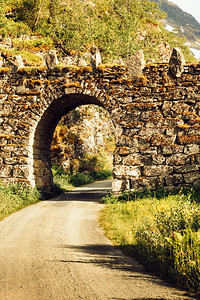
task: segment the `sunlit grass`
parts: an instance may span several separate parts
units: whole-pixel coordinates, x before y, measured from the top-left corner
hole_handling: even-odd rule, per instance
[[[200,280],[200,204],[195,201],[199,199],[200,192],[191,190],[191,192],[185,194],[181,191],[173,195],[165,195],[157,197],[152,195],[144,195],[140,194],[140,198],[136,193],[128,193],[118,198],[111,195],[104,198],[105,206],[100,217],[100,221],[107,235],[114,243],[122,248],[127,253],[136,258],[150,271],[162,277],[165,277],[187,289],[198,297],[200,294],[200,288],[199,284]]]
[[[13,213],[31,204],[37,203],[39,201],[40,197],[40,193],[35,189],[34,188],[22,185],[19,184],[6,186],[5,184],[1,183],[0,184],[0,220]]]

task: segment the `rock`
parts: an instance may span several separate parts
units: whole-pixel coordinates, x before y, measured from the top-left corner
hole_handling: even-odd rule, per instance
[[[173,77],[180,77],[184,70],[185,60],[184,56],[180,48],[174,48],[172,52],[172,54],[169,63],[169,68]]]
[[[184,177],[185,182],[191,184],[196,180],[200,179],[199,178],[199,171],[195,172],[191,172],[183,175]]]
[[[129,190],[130,188],[130,184],[129,180],[125,180],[113,179],[112,184],[112,192],[117,195],[121,193],[122,191]]]
[[[84,67],[88,65],[86,61],[82,58],[81,57],[78,61],[78,64],[76,64],[80,67]]]
[[[131,56],[128,60],[127,58],[126,64],[128,71],[128,75],[130,78],[142,76],[143,75],[142,70],[144,69],[145,65],[144,55],[143,50],[140,50],[136,52],[135,55]]]
[[[21,55],[17,55],[15,58],[15,60],[10,63],[10,68],[11,72],[16,72],[20,69],[25,67],[24,66],[23,60]]]
[[[91,53],[91,58],[90,63],[92,68],[95,69],[101,64],[102,64],[101,56],[99,51],[97,47],[95,46],[93,47],[92,47],[90,51]]]
[[[58,63],[57,55],[55,50],[51,50],[46,54],[45,58],[46,64],[48,69],[52,69],[55,68],[55,67]]]
[[[0,55],[0,68],[3,67],[3,59]]]
[[[125,63],[120,57],[119,59],[115,59],[113,62],[114,65],[125,65]]]
[[[183,182],[183,176],[180,174],[174,174],[172,175],[166,176],[165,181],[168,186],[172,185],[170,186],[172,186],[180,184]]]
[[[11,38],[6,38],[3,40],[3,44],[8,48],[12,48],[13,44],[12,46],[12,42]]]
[[[172,49],[168,43],[166,42],[161,42],[158,46],[158,50],[160,58],[160,62],[161,61],[164,63],[168,63],[170,59],[172,53]]]
[[[62,63],[67,66],[72,65],[75,63],[76,58],[75,58],[72,56],[67,56],[63,59]]]
[[[113,170],[113,174],[115,178],[126,179],[127,175],[128,176],[132,178],[137,178],[141,176],[140,168],[137,166],[133,166],[119,165],[115,165]]]

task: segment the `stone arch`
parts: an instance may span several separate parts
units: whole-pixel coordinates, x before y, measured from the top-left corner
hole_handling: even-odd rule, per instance
[[[13,74],[5,70],[0,70],[1,89],[0,94],[0,177],[4,182],[29,184],[39,186],[39,176],[48,178],[48,171],[49,167],[42,158],[47,154],[54,128],[63,114],[81,104],[96,104],[105,108],[109,113],[115,129],[116,145],[114,153],[113,192],[120,193],[126,190],[147,188],[154,190],[159,186],[169,189],[173,189],[180,186],[189,187],[200,182],[200,64],[184,66],[182,75],[172,76],[169,64],[159,64],[146,66],[141,77],[128,78],[126,67],[122,66],[107,66],[103,65],[94,70],[89,67],[79,68],[58,68],[51,70],[39,69],[30,71],[22,69]],[[50,185],[46,184],[46,189],[50,190]],[[51,184],[51,176],[48,180]]]
[[[47,197],[54,193],[53,188],[53,181],[51,169],[50,156],[50,149],[54,131],[60,119],[70,111],[74,109],[79,106],[89,104],[94,104],[99,106],[104,107],[103,103],[95,97],[89,95],[78,93],[75,94],[71,93],[63,96],[54,100],[47,108],[40,119],[35,130],[32,145],[33,157],[32,161],[32,165],[30,177],[32,184],[36,186],[45,194],[47,194]]]

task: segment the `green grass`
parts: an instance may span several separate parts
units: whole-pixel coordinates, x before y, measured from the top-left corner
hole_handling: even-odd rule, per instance
[[[16,55],[21,55],[26,66],[34,66],[39,67],[37,66],[42,66],[42,58],[40,56],[28,51],[24,50],[18,50],[14,48],[12,49],[6,49],[2,47],[0,47],[0,51],[2,51],[3,55],[9,60],[13,60]]]
[[[54,183],[60,190],[67,191],[79,186],[86,184],[91,183],[97,180],[103,180],[111,177],[112,175],[112,170],[108,169],[107,170],[103,169],[87,171],[83,172],[78,172],[74,174],[69,173],[64,171],[63,168],[54,163],[53,165],[52,163],[52,169],[53,179]]]
[[[0,221],[9,215],[27,206],[38,202],[41,198],[41,194],[37,189],[27,186],[20,184],[14,184],[6,185],[0,182]],[[74,187],[93,182],[93,181],[107,178],[110,174],[110,172],[104,170],[97,172],[92,171],[92,175],[85,173],[77,173],[73,175],[64,172],[62,168],[55,164],[52,166],[52,171],[54,179],[55,188],[59,194],[59,192],[72,190]]]
[[[26,186],[19,184],[6,186],[6,185],[0,182],[0,200],[1,198],[0,205],[0,220],[4,219],[4,218],[13,213],[27,206],[38,202],[40,198],[40,193],[35,189],[31,187]]]
[[[168,279],[187,289],[191,294],[195,294],[197,298],[200,297],[200,288],[199,284],[200,280],[200,206],[199,202],[200,191],[197,189],[187,193],[182,191],[172,195],[159,193],[157,194],[127,193],[118,198],[111,195],[103,199],[105,206],[100,218],[100,221],[108,237],[117,245],[128,254],[134,257],[145,266],[145,268],[155,274]]]

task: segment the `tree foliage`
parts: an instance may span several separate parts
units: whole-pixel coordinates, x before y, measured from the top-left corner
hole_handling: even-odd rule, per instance
[[[67,52],[74,50],[85,51],[89,46],[97,45],[106,61],[121,57],[125,58],[131,55],[139,49],[143,49],[147,58],[156,58],[156,45],[163,41],[167,41],[175,45],[180,47],[185,51],[184,43],[181,39],[177,41],[177,37],[166,34],[165,30],[159,24],[160,19],[166,17],[155,1],[145,0],[78,0],[76,1],[68,0],[0,0],[0,29],[2,34],[11,36],[28,32],[28,29],[36,34],[49,37],[58,45]],[[10,11],[9,19],[6,20],[5,11]]]
[[[145,0],[107,0],[81,1],[77,1],[72,5],[71,1],[65,1],[65,5],[58,5],[57,0],[51,0],[51,7],[50,24],[52,34],[55,41],[61,42],[65,47],[73,49],[82,49],[82,47],[92,44],[96,45],[105,53],[109,56],[124,57],[137,50],[138,46],[135,40],[137,37],[137,30],[148,21],[154,23],[164,16],[156,3]]]

